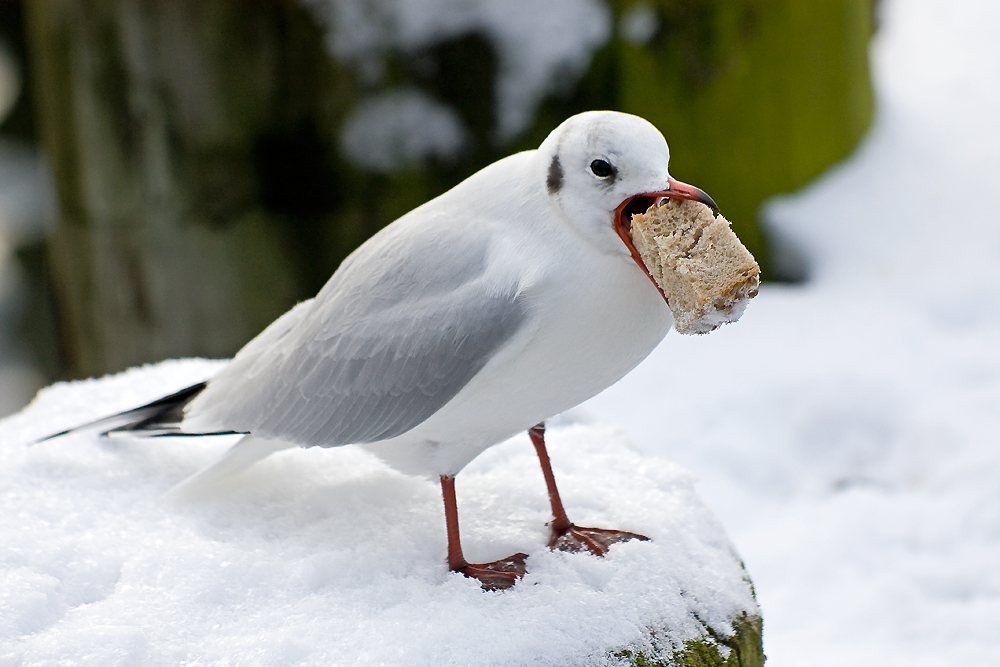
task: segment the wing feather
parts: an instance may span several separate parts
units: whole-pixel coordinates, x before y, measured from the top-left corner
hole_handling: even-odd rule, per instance
[[[485,236],[478,244],[473,239],[459,249],[444,242],[445,236],[430,223],[424,232],[403,238],[398,232],[379,235],[352,255],[313,301],[301,304],[248,344],[188,407],[184,425],[209,424],[307,446],[331,446],[378,441],[400,435],[420,424],[451,400],[520,329],[530,312],[516,276],[490,264]]]

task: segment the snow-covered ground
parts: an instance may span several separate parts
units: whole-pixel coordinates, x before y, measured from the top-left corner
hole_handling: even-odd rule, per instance
[[[5,567],[0,589],[0,665],[56,663],[66,657],[108,664],[233,661],[247,664],[358,661],[415,664],[396,652],[407,641],[443,662],[477,663],[469,631],[514,610],[532,611],[505,628],[529,638],[512,657],[542,656],[538,664],[555,664],[549,651],[568,635],[536,633],[543,619],[530,603],[589,622],[608,639],[644,611],[599,606],[591,589],[633,595],[617,568],[670,557],[667,540],[674,503],[703,516],[671,460],[696,473],[699,492],[720,519],[752,575],[765,620],[765,648],[772,666],[1000,665],[1000,215],[1000,5],[992,0],[882,0],[882,28],[872,47],[879,118],[856,155],[803,192],[770,207],[774,227],[810,258],[812,280],[804,286],[766,286],[739,323],[704,337],[671,336],[633,375],[574,413],[594,425],[566,422],[553,437],[553,457],[573,519],[640,531],[639,514],[653,527],[654,544],[626,544],[608,561],[548,554],[541,547],[546,509],[525,438],[489,451],[458,478],[468,556],[487,560],[521,549],[534,553],[535,600],[503,592],[493,612],[474,606],[485,597],[471,582],[439,572],[443,534],[434,485],[393,474],[357,453],[296,451],[273,456],[205,507],[162,504],[157,494],[226,446],[111,444],[69,438],[26,450],[11,438],[66,423],[34,423],[27,412],[4,423],[0,443],[0,562]],[[44,401],[64,400],[63,419],[131,405],[136,385],[153,394],[209,367],[166,366],[147,375],[51,391]],[[459,621],[451,636],[436,634],[433,621],[449,613]],[[632,468],[640,472],[634,488],[613,480]],[[390,535],[392,548],[369,549],[379,535]],[[640,457],[623,445],[627,436],[647,455]],[[421,600],[416,620],[403,601]]]
[[[769,208],[775,227],[809,255],[813,280],[803,287],[766,286],[739,323],[702,338],[671,336],[631,376],[584,407],[600,421],[619,423],[643,451],[679,462],[700,477],[699,492],[720,516],[754,578],[765,621],[765,650],[773,667],[816,665],[1000,665],[1000,184],[1000,3],[984,1],[903,0],[883,3],[883,22],[872,51],[879,110],[874,130],[852,158],[802,192]]]
[[[561,422],[547,434],[568,510],[583,525],[611,526],[648,534],[652,541],[616,545],[605,559],[547,551],[549,507],[541,471],[526,434],[492,449],[462,472],[457,485],[466,556],[479,563],[527,551],[529,574],[510,591],[486,593],[476,581],[447,571],[443,512],[437,483],[398,474],[358,448],[295,450],[277,454],[211,492],[178,500],[162,496],[171,486],[220,455],[233,439],[100,440],[89,433],[74,434],[26,448],[24,443],[59,428],[149,400],[212,375],[221,362],[182,360],[136,369],[110,378],[50,386],[26,410],[0,423],[0,546],[0,666],[66,664],[123,665],[329,665],[361,663],[387,665],[604,665],[609,648],[641,647],[650,627],[675,646],[704,634],[703,622],[724,632],[741,612],[758,613],[739,560],[714,517],[695,495],[691,475],[673,464],[647,458],[628,446],[616,428]]]

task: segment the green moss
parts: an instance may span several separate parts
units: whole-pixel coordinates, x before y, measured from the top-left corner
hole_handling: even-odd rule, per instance
[[[621,109],[645,117],[660,128],[670,141],[674,176],[697,185],[712,194],[741,238],[767,269],[767,246],[756,217],[759,206],[768,196],[797,189],[851,152],[867,128],[873,112],[873,98],[868,73],[867,42],[872,30],[871,0],[818,0],[806,4],[793,0],[660,0],[656,3],[662,28],[648,45],[620,43]],[[636,1],[621,0],[618,12],[625,12]]]
[[[662,646],[662,642],[655,631],[650,632],[650,649],[636,650],[627,649],[615,652],[611,655],[620,660],[622,664],[638,667],[763,667],[765,660],[762,642],[762,621],[760,617],[745,614],[734,622],[731,634],[721,634],[706,625],[706,635],[700,638],[686,641],[681,649]]]
[[[616,22],[637,4],[653,4],[660,27],[647,44],[631,43],[617,35],[594,55],[589,71],[574,88],[552,95],[540,105],[534,126],[509,148],[532,149],[564,118],[587,109],[617,109],[647,118],[663,132],[671,147],[671,169],[674,176],[704,189],[713,196],[736,231],[761,264],[768,279],[781,278],[770,269],[767,240],[757,217],[761,203],[773,195],[798,189],[851,152],[865,133],[873,115],[873,98],[868,69],[867,44],[873,29],[872,0],[705,0],[619,0],[614,3]]]

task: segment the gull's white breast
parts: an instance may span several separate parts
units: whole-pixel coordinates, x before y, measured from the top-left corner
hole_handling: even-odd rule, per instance
[[[672,325],[671,313],[656,289],[625,252],[603,252],[556,220],[548,220],[542,229],[523,230],[530,235],[530,243],[499,242],[495,262],[520,264],[524,277],[522,284],[531,306],[531,315],[521,329],[451,401],[421,425],[396,438],[364,446],[406,473],[430,475],[455,474],[486,448],[590,398],[623,377],[654,349]],[[499,233],[508,240],[514,231],[508,227]],[[542,223],[530,220],[520,227]]]

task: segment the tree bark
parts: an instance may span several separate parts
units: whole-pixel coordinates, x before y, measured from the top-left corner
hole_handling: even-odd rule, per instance
[[[535,147],[552,128],[571,114],[594,108],[620,109],[646,117],[663,131],[671,145],[673,173],[711,193],[770,278],[776,277],[756,212],[765,198],[800,187],[856,147],[872,116],[872,95],[866,46],[872,30],[872,0],[818,0],[807,7],[797,0],[668,0],[611,2],[616,28],[579,82],[566,81],[537,107],[532,127],[507,142],[498,141],[495,92],[501,53],[481,29],[404,51],[385,48],[376,79],[331,56],[321,27],[303,1],[249,2],[242,0],[21,0],[26,3],[35,108],[59,197],[59,221],[48,250],[65,376],[92,376],[171,356],[228,357],[294,302],[312,296],[351,250],[384,225],[503,155]],[[427,160],[386,173],[372,173],[344,158],[338,144],[343,121],[363,97],[413,87],[456,112],[468,134],[468,144],[456,160]],[[630,38],[623,27],[637,10],[654,22],[641,39]]]
[[[284,106],[293,57],[312,36],[313,55],[324,61],[321,36],[294,3],[244,3],[237,0],[29,0],[27,10],[35,89],[41,113],[41,133],[59,194],[59,221],[49,247],[64,365],[69,376],[95,375],[170,356],[227,357],[302,296],[302,278],[294,262],[292,221],[263,205],[255,160],[263,137],[294,120]]]

